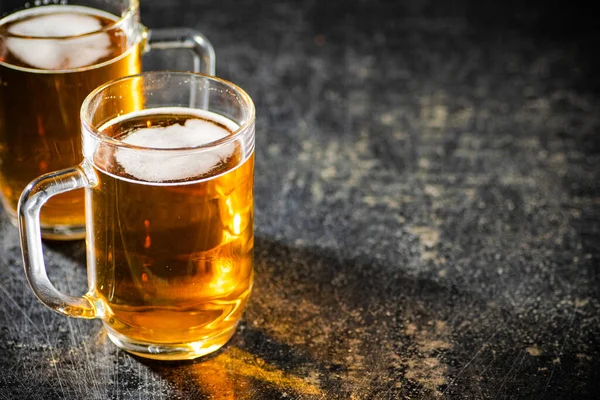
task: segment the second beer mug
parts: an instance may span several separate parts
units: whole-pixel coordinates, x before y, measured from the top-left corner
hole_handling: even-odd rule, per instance
[[[44,1],[42,6],[31,7],[22,0],[2,0],[0,4],[0,15],[7,15],[0,19],[0,199],[11,220],[16,224],[18,198],[28,182],[41,174],[69,167],[81,160],[81,148],[79,136],[79,110],[84,98],[96,87],[115,78],[141,73],[141,54],[150,48],[172,47],[188,49],[194,53],[194,71],[214,75],[214,52],[209,42],[199,33],[185,29],[158,30],[149,32],[139,22],[138,0],[70,0],[68,5],[61,1]],[[85,233],[84,199],[82,190],[54,197],[41,211],[42,232],[46,239],[81,239]]]
[[[213,352],[229,340],[241,316],[251,290],[253,279],[253,243],[254,106],[248,95],[236,86],[220,79],[187,73],[156,72],[118,79],[96,90],[84,101],[81,113],[84,159],[80,166],[47,175],[33,182],[23,193],[19,207],[22,247],[26,273],[32,288],[43,304],[67,316],[102,319],[111,341],[129,352],[156,359],[189,359]],[[84,297],[71,297],[57,291],[48,280],[43,259],[39,220],[40,207],[53,196],[86,187],[87,254],[89,290]]]

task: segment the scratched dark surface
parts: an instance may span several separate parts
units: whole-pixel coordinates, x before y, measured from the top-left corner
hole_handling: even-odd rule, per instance
[[[41,399],[415,399],[576,399],[597,398],[600,384],[600,173],[600,64],[595,56],[600,31],[591,11],[556,2],[478,1],[304,1],[142,0],[143,21],[153,27],[184,25],[202,30],[212,41],[217,51],[218,74],[243,86],[255,100],[257,108],[256,224],[256,285],[243,322],[233,340],[217,354],[200,361],[174,364],[142,361],[114,348],[97,322],[63,318],[37,303],[24,280],[16,229],[0,217],[0,398]],[[52,279],[60,289],[79,295],[86,288],[84,243],[48,243],[45,251]]]

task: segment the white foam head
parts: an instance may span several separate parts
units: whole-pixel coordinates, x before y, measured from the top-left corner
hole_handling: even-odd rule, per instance
[[[29,38],[20,38],[10,37],[5,40],[6,46],[11,53],[25,63],[39,69],[56,70],[78,68],[92,65],[110,54],[111,41],[107,33],[98,33],[88,36],[69,38],[73,36],[82,35],[102,30],[102,25],[96,17],[78,12],[65,12],[38,14],[9,26],[8,32],[15,35],[25,36]],[[49,38],[51,37],[60,37],[68,39],[34,39],[37,38]]]
[[[179,154],[171,153],[163,153],[150,150],[146,151],[139,149],[118,149],[115,154],[116,159],[126,172],[138,179],[153,182],[174,181],[197,177],[207,174],[218,165],[232,155],[235,149],[235,145],[231,143],[213,148]],[[198,146],[216,141],[230,135],[230,130],[204,119],[191,119],[186,121],[185,125],[176,124],[164,127],[141,128],[130,133],[122,142],[132,145],[157,149],[168,149],[192,147]],[[198,116],[204,118],[211,114],[210,120],[220,122],[228,121],[227,128],[234,130],[239,126],[232,121],[212,113],[204,111]],[[152,115],[156,115],[156,110],[151,110]],[[137,116],[144,114],[139,112]],[[166,108],[163,110],[174,110]]]

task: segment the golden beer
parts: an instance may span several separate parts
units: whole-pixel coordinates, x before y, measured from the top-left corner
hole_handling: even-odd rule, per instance
[[[209,143],[232,134],[239,127],[232,121],[208,111],[172,107],[131,113],[106,123],[98,133],[137,147],[127,154],[126,149],[109,147],[96,151],[91,161],[97,180],[86,192],[88,207],[88,265],[92,288],[88,296],[105,307],[103,319],[111,339],[118,344],[124,338],[129,342],[190,346],[201,341],[203,348],[220,347],[233,333],[250,294],[253,278],[253,177],[254,155],[244,151],[237,142],[200,154],[178,156],[172,153],[156,154],[156,148],[186,147],[198,143]],[[143,147],[153,148],[152,154],[144,154]]]
[[[131,37],[133,30],[127,32],[114,24],[119,18],[108,13],[81,6],[46,6],[20,11],[0,20],[0,179],[1,199],[5,209],[12,218],[16,220],[16,209],[21,192],[30,181],[39,175],[78,164],[82,158],[79,110],[84,99],[94,88],[114,78],[139,73],[141,68],[141,51],[138,37]],[[85,222],[83,190],[77,190],[53,197],[41,210],[41,227],[83,226]]]

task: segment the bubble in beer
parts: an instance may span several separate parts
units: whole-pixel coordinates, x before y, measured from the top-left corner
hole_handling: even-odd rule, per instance
[[[180,154],[151,151],[120,149],[116,152],[116,159],[126,172],[138,179],[153,182],[175,181],[199,177],[208,173],[214,168],[231,156],[235,149],[235,144],[226,144],[213,148]],[[170,149],[201,146],[218,140],[230,135],[230,131],[223,127],[207,120],[201,119],[188,119],[184,125],[176,124],[164,127],[159,126],[134,130],[122,142],[137,146],[158,149]]]
[[[35,68],[51,70],[72,69],[92,65],[101,59],[109,55],[111,43],[109,35],[105,33],[99,33],[88,36],[78,36],[98,31],[103,28],[99,19],[92,16],[79,13],[54,13],[45,15],[34,16],[14,24],[7,31],[14,35],[27,36],[27,38],[9,37],[5,42],[9,51],[23,62]],[[49,38],[69,38],[67,39],[47,39]]]

